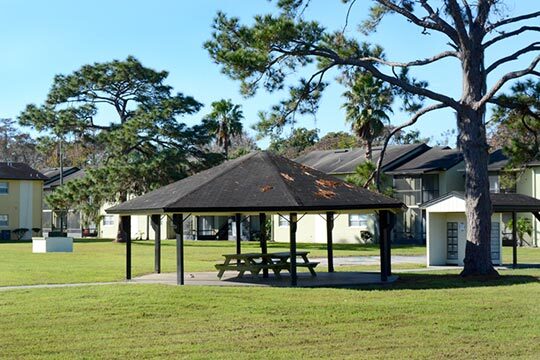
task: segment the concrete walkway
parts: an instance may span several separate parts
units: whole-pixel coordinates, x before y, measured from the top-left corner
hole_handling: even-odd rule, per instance
[[[350,257],[334,257],[334,266],[344,266],[367,265],[380,265],[380,256],[352,256]],[[427,260],[427,257],[422,255],[416,256],[407,256],[393,255],[391,258],[393,264],[426,264]],[[327,258],[311,258],[310,256],[310,261],[314,261],[319,262],[321,266],[327,266],[328,263]]]

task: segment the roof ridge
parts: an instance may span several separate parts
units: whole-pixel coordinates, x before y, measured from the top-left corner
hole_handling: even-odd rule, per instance
[[[254,151],[250,153],[243,156],[239,158],[228,160],[217,166],[221,166],[229,162],[236,161],[239,163],[235,165],[237,166],[233,166],[226,170],[222,172],[218,175],[205,181],[201,181],[192,191],[191,194],[196,192],[202,187],[208,183],[214,180],[219,178],[228,173],[234,169],[240,164],[244,163],[247,160],[261,152],[259,151]],[[172,204],[178,201],[178,199],[175,199],[165,204],[164,208],[168,207]],[[198,175],[210,170],[215,169],[215,168],[210,168],[198,173],[192,176]],[[174,182],[166,186],[175,184],[177,182]],[[182,181],[182,179],[177,181]]]
[[[282,173],[276,163],[274,159],[274,154],[270,152],[266,151],[264,153],[268,154],[267,158],[269,158],[271,164],[275,169],[279,171],[279,177],[278,175],[279,181],[280,181],[284,184],[285,188],[289,191],[287,195],[290,198],[295,202],[297,206],[302,206],[303,204],[297,197],[293,195],[294,193],[293,189],[283,177],[281,174]],[[294,164],[300,164],[295,162],[284,157],[283,158],[289,161]]]

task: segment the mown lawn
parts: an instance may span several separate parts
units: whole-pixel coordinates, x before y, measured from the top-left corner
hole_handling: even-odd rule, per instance
[[[31,243],[0,243],[0,286],[14,285],[69,283],[115,281],[123,279],[125,272],[125,245],[111,242],[110,240],[79,240],[74,243],[74,253],[31,254]],[[223,260],[222,254],[235,253],[235,243],[231,241],[185,241],[186,272],[215,271],[214,264]],[[133,243],[132,252],[133,277],[153,272],[154,246],[153,241],[139,241]],[[336,244],[334,248],[334,256],[353,256],[378,255],[378,245],[354,245]],[[175,271],[175,241],[166,239],[162,244],[162,271],[167,272]],[[310,257],[326,257],[326,248],[325,244],[298,244],[298,250],[310,250]],[[422,255],[426,248],[417,246],[394,247],[393,255]],[[257,242],[242,242],[243,252],[261,252]],[[280,243],[269,243],[269,251],[284,251],[288,249],[288,244]],[[318,271],[326,271],[322,267]]]
[[[22,358],[85,358],[89,359],[118,358],[260,359],[344,359],[380,358],[391,359],[501,359],[512,358],[537,359],[540,352],[540,269],[526,270],[504,270],[499,280],[481,281],[462,280],[455,275],[439,274],[404,274],[399,282],[390,286],[359,289],[309,289],[186,287],[123,284],[72,288],[39,289],[0,292],[0,357],[9,359]]]

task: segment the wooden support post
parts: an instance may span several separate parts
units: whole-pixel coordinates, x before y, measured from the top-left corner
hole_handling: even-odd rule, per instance
[[[297,286],[297,258],[296,251],[297,253],[296,245],[296,241],[297,219],[297,213],[290,213],[289,222],[290,222],[289,226],[290,230],[290,266],[291,286]]]
[[[151,215],[151,225],[155,233],[155,242],[154,246],[155,254],[155,262],[154,267],[157,274],[161,273],[161,215]]]
[[[380,239],[379,243],[380,247],[380,265],[381,281],[385,283],[388,279],[387,258],[387,236],[388,222],[387,211],[379,211],[379,223]]]
[[[183,214],[173,214],[173,227],[175,232],[176,242],[176,254],[177,276],[177,285],[184,285],[184,242],[183,219]]]
[[[512,212],[512,225],[513,253],[513,268],[516,268],[517,266],[517,220],[516,211]]]
[[[334,272],[333,253],[333,239],[334,217],[334,213],[332,212],[327,212],[326,215],[326,221],[327,243],[327,252],[328,268],[328,272]]]
[[[267,248],[267,239],[266,234],[267,236],[266,221],[266,214],[264,213],[260,213],[259,215],[260,229],[260,245],[262,254],[266,254],[268,253]],[[263,278],[268,278],[268,269],[266,268],[264,269],[263,270]]]
[[[387,248],[386,246],[387,254],[387,275],[390,276],[392,275],[391,254],[391,238],[392,230],[394,226],[395,222],[395,214],[389,211],[387,211],[388,222],[387,233]]]
[[[236,236],[236,254],[241,254],[241,222],[242,218],[240,213],[236,213],[235,216]],[[237,264],[239,265],[241,260],[237,260]]]
[[[131,272],[132,253],[131,252],[131,218],[128,214],[128,216],[122,216],[120,217],[122,233],[122,236],[125,241],[126,247],[126,280],[131,280],[132,277]]]

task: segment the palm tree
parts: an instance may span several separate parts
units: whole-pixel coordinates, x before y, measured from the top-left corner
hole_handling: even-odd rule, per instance
[[[244,117],[240,105],[233,104],[231,100],[222,99],[222,100],[211,103],[212,109],[211,113],[206,116],[205,121],[211,133],[215,136],[217,145],[222,147],[226,158],[228,158],[228,153],[231,142],[231,138],[242,133],[243,127],[241,122]]]
[[[365,157],[367,161],[372,161],[372,147],[374,139],[382,135],[384,131],[385,125],[389,120],[388,112],[392,113],[392,108],[393,96],[392,89],[382,81],[374,78],[371,74],[362,73],[355,76],[348,82],[349,88],[343,95],[347,101],[342,106],[346,111],[346,122],[350,123],[352,131],[360,140],[364,142],[366,148]]]

